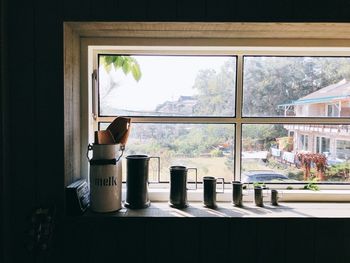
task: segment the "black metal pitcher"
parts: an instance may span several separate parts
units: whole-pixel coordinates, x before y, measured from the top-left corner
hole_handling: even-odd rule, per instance
[[[188,170],[192,169],[196,171],[195,189],[197,189],[197,168],[188,168],[184,166],[171,166],[170,169],[170,199],[169,204],[171,207],[180,208],[184,208],[188,206],[187,197],[187,174]]]
[[[147,155],[129,155],[126,157],[127,163],[127,167],[126,190],[126,200],[124,204],[125,207],[133,209],[139,209],[146,208],[150,206],[150,201],[148,193],[149,164],[149,160],[152,158],[158,158],[158,172],[159,170],[159,157],[151,157]]]

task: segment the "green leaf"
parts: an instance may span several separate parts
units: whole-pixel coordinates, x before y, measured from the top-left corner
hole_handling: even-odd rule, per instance
[[[125,75],[126,75],[131,72],[132,72],[133,78],[137,81],[139,81],[141,77],[141,70],[139,65],[136,59],[130,56],[121,56],[117,55],[119,56],[101,56],[101,63],[105,68],[107,72],[110,72],[112,63],[115,69],[116,70],[122,68],[123,71]]]
[[[130,65],[130,61],[126,59],[125,59],[123,64],[122,67],[124,74],[128,74],[129,73],[131,69]]]
[[[124,61],[124,57],[122,56],[115,56],[113,57],[114,59],[113,63],[115,68],[116,69],[117,69],[123,66]]]
[[[131,68],[131,71],[133,76],[136,81],[139,81],[140,80],[142,75],[141,72],[140,68],[138,64],[134,64]]]

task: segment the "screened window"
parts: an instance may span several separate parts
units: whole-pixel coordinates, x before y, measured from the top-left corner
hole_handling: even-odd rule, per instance
[[[203,176],[214,175],[218,177],[224,177],[227,182],[231,181],[234,175],[234,142],[235,126],[233,122],[227,123],[224,118],[233,118],[235,114],[236,72],[236,56],[194,55],[107,55],[98,55],[99,67],[99,90],[98,94],[99,102],[99,116],[101,120],[116,116],[128,116],[133,118],[132,127],[125,154],[147,154],[153,156],[159,156],[161,161],[160,173],[158,173],[156,164],[151,161],[150,176],[150,182],[169,182],[169,168],[172,164],[198,168],[198,181],[202,181]],[[195,173],[189,173],[189,181],[195,181]],[[105,129],[108,123],[100,122],[100,129]],[[123,177],[125,181],[125,172]]]
[[[235,91],[236,69],[236,57],[232,56],[185,56],[127,55],[112,56],[108,55],[99,55],[99,107],[101,116],[111,116],[120,115],[153,117],[151,116],[197,117],[202,116],[215,117],[232,117],[235,113]]]
[[[95,121],[99,129],[104,129],[115,116],[127,116],[132,118],[132,128],[125,154],[145,154],[161,157],[160,174],[156,169],[156,165],[151,164],[151,182],[169,182],[169,168],[172,164],[198,168],[198,181],[204,176],[224,177],[227,183],[233,180],[241,180],[248,183],[260,181],[267,183],[298,183],[313,179],[322,182],[348,183],[349,178],[334,173],[341,166],[349,166],[350,149],[346,146],[350,140],[349,118],[350,92],[350,57],[291,55],[275,55],[269,54],[251,55],[249,50],[240,51],[227,49],[223,52],[196,52],[192,51],[180,52],[161,52],[122,53],[97,52],[96,58],[98,71],[98,112]],[[322,176],[317,172],[318,163],[311,163],[310,171],[306,178],[303,157],[306,153],[313,155],[315,160],[322,155],[326,157]],[[189,180],[194,180],[193,173]]]

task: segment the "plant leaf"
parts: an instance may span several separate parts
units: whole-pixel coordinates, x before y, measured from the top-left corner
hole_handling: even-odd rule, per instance
[[[131,67],[130,69],[130,61],[128,59],[124,59],[124,61],[122,67],[124,74],[125,74],[127,75],[130,71]]]
[[[133,76],[136,81],[139,81],[140,80],[142,75],[141,72],[139,65],[137,63],[135,64],[131,67],[131,71]]]

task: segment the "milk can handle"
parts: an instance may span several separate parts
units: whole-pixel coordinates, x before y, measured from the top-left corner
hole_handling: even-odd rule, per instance
[[[89,152],[93,149],[93,145],[89,143],[87,149],[86,156],[89,162],[91,161],[91,158],[89,158]],[[118,157],[117,159],[116,157],[116,162],[118,162],[122,156],[124,152],[125,148],[125,146],[123,145],[120,146],[121,153]]]
[[[197,190],[197,180],[198,182],[197,177],[197,168],[187,168],[187,170],[193,169],[194,171],[195,169],[195,188],[193,189],[188,189],[191,190]]]
[[[116,160],[117,163],[123,155],[125,148],[125,146],[123,145],[120,146],[121,153],[117,159]]]
[[[86,156],[89,162],[90,162],[91,158],[89,158],[89,150],[90,152],[93,148],[93,145],[89,143],[87,149]]]

